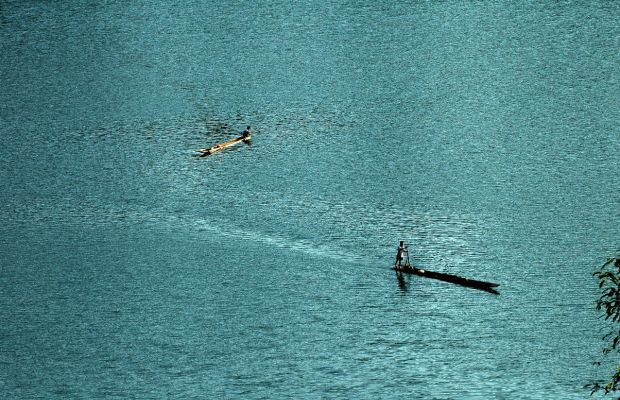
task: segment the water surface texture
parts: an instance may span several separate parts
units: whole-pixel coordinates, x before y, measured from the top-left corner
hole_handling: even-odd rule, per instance
[[[605,331],[593,308],[598,291],[592,272],[620,247],[620,94],[620,2],[596,2],[240,1],[88,1],[54,2],[1,0],[0,6],[0,392],[7,398],[232,398],[585,399],[590,393],[583,385],[610,373],[609,364],[595,368]],[[408,241],[414,262],[424,268],[500,283],[501,296],[416,277],[398,278],[390,268],[399,239]],[[254,128],[253,142],[206,158],[195,157],[191,151],[234,138],[248,124]]]

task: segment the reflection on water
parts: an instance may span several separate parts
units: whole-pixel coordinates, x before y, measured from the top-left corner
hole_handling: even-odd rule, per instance
[[[408,292],[410,288],[411,284],[411,278],[409,275],[405,276],[402,272],[396,271],[396,275],[398,282],[399,287],[403,293],[404,294]]]

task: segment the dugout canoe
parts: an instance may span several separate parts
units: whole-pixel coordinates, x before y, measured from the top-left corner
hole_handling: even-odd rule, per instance
[[[225,149],[233,146],[242,142],[249,143],[251,139],[251,135],[245,135],[239,137],[220,144],[215,145],[209,148],[205,148],[196,150],[193,151],[201,153],[201,157],[207,156],[216,153]]]
[[[435,272],[411,266],[403,266],[401,267],[393,267],[394,271],[410,274],[412,274],[424,277],[443,281],[477,289],[486,291],[495,294],[500,294],[495,290],[500,284],[466,278],[455,275],[444,273]]]

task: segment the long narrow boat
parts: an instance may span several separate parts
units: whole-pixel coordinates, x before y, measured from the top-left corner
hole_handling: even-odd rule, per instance
[[[486,291],[495,294],[500,294],[494,288],[498,287],[500,284],[465,278],[455,275],[430,271],[411,266],[402,266],[392,268],[396,271],[404,273],[413,274],[424,277],[439,280],[477,289]]]
[[[220,144],[215,145],[209,148],[205,148],[196,150],[193,151],[197,152],[202,153],[200,156],[202,157],[210,155],[242,142],[248,143],[251,139],[251,135],[245,135],[239,137]]]

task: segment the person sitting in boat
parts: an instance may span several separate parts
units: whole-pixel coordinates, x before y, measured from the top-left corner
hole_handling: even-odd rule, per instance
[[[403,258],[404,259],[405,254],[409,253],[408,252],[407,246],[405,245],[404,241],[400,241],[399,247],[398,248],[396,257],[395,268],[403,269],[402,263]]]
[[[251,136],[251,127],[249,126],[247,126],[245,130],[242,132],[242,136],[245,138],[247,138]]]

